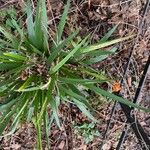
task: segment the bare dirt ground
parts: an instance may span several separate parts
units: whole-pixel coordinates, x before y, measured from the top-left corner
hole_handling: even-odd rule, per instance
[[[119,81],[122,78],[131,50],[133,50],[133,54],[131,58],[131,62],[122,86],[121,93],[124,98],[133,99],[146,62],[150,53],[150,9],[143,18],[143,25],[141,29],[140,25],[142,18],[142,14],[145,3],[145,0],[73,0],[72,3],[68,19],[68,23],[65,32],[66,36],[68,33],[68,28],[70,29],[73,27],[81,29],[80,35],[83,36],[88,32],[92,32],[92,42],[95,42],[99,39],[110,29],[115,25],[119,23],[118,28],[112,37],[122,37],[131,34],[136,34],[135,38],[124,42],[118,45],[119,49],[117,53],[100,63],[94,64],[93,67],[101,71],[105,71],[109,77]],[[97,130],[100,134],[99,136],[95,136],[92,141],[87,144],[86,145],[85,140],[81,134],[76,133],[74,126],[76,125],[80,126],[86,122],[89,123],[91,122],[74,106],[63,104],[60,107],[60,117],[63,123],[61,132],[53,123],[49,135],[52,150],[98,150],[102,140],[103,142],[102,150],[112,150],[116,148],[119,138],[125,124],[126,119],[119,105],[117,105],[113,116],[111,119],[111,124],[105,140],[103,141],[103,134],[104,134],[113,104],[113,102],[104,102],[103,98],[99,104],[95,99],[92,104],[96,110],[95,117],[100,120],[100,124],[94,125],[94,130]],[[21,127],[10,137],[5,137],[0,140],[0,149],[9,150],[33,150],[35,146],[36,140],[35,130],[32,124],[26,124]],[[54,22],[57,23],[62,12],[63,2],[59,0],[50,0],[48,3],[49,24],[52,32],[54,28]],[[150,69],[140,97],[138,103],[150,109]],[[129,131],[127,137],[120,150],[131,150],[129,149],[137,150],[141,149],[135,136],[130,127],[128,125]],[[139,111],[135,111],[134,113],[150,138],[150,119],[149,114]],[[15,6],[22,7],[23,3],[23,0],[14,1],[9,5],[10,0],[6,6],[6,1],[2,0],[0,3],[0,8],[6,9],[6,8]],[[45,135],[43,132],[43,149],[47,149],[45,146]],[[106,88],[111,88],[111,85],[106,85]]]

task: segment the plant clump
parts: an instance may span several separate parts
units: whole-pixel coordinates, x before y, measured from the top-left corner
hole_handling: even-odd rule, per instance
[[[109,39],[112,34],[118,26],[113,27],[97,44],[90,45],[90,33],[85,38],[77,40],[77,36],[80,31],[76,30],[64,39],[63,33],[66,22],[70,4],[70,0],[68,0],[56,30],[55,37],[50,36],[47,17],[46,4],[45,0],[38,0],[35,16],[33,13],[30,0],[27,1],[25,10],[27,17],[26,24],[26,28],[25,28],[18,24],[17,20],[12,18],[11,21],[15,31],[8,31],[4,25],[0,26],[0,98],[0,109],[1,113],[0,120],[0,135],[5,136],[12,134],[21,122],[32,122],[37,130],[37,149],[42,149],[42,142],[41,138],[42,126],[44,126],[46,135],[47,143],[49,143],[48,136],[51,122],[55,121],[59,128],[61,128],[61,121],[59,118],[59,112],[58,107],[62,102],[75,104],[82,112],[94,122],[98,122],[93,116],[91,112],[88,95],[86,94],[89,90],[98,95],[107,97],[133,107],[149,112],[146,108],[137,105],[127,100],[99,88],[98,84],[111,81],[107,77],[101,74],[100,71],[95,70],[89,65],[100,61],[115,53],[117,49],[115,46],[109,50],[103,50],[104,48],[133,37],[131,35],[126,37],[110,40]],[[5,128],[10,125],[9,132],[5,133]]]

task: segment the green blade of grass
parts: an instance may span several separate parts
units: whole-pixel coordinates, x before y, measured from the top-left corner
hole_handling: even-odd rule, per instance
[[[148,109],[144,107],[138,105],[128,100],[121,97],[115,95],[104,90],[93,85],[86,85],[88,88],[96,93],[105,97],[108,97],[114,100],[129,106],[129,107],[133,107],[138,109],[141,110],[145,111],[146,112],[150,112],[150,109]]]
[[[42,137],[41,124],[40,122],[36,122],[36,125],[35,125],[37,133],[37,143],[36,141],[37,146],[36,149],[38,150],[42,150]]]
[[[49,123],[48,112],[45,112],[44,119],[44,124],[46,136],[46,139],[48,150],[50,150],[50,146],[49,135]]]
[[[56,79],[55,75],[53,76],[52,77],[51,84],[49,86],[47,93],[47,99],[50,104],[54,117],[55,120],[58,127],[61,128],[61,127],[58,115],[58,107],[57,109],[56,99],[55,101],[52,95],[53,90],[55,85],[55,81]]]
[[[11,58],[17,61],[25,61],[27,58],[18,54],[12,53],[3,53],[3,55],[9,57],[7,58]]]
[[[38,3],[37,8],[35,20],[35,34],[36,40],[35,38],[36,43],[36,47],[41,51],[43,51],[47,52],[48,46],[47,48],[48,44],[48,39],[47,32],[48,34],[47,27],[47,18],[46,7],[45,0],[40,0]]]
[[[74,48],[68,55],[55,66],[50,70],[50,74],[52,74],[58,71],[72,56],[73,58],[73,56],[80,48],[86,41],[88,37],[86,37],[83,41]]]
[[[23,84],[18,90],[18,91],[22,91],[23,90],[32,82],[33,78],[33,76],[30,76]]]
[[[40,0],[37,5],[37,7],[35,19],[35,34],[36,40],[35,38],[36,43],[36,47],[41,51],[43,46],[43,38],[42,23],[42,1]]]
[[[64,26],[65,26],[68,13],[70,5],[70,1],[72,0],[67,0],[67,4],[64,9],[64,11],[58,26],[57,31],[57,35],[56,33],[57,37],[57,44],[59,44],[61,40],[62,34],[64,30]]]
[[[32,77],[30,78],[17,90],[15,91],[22,92],[28,92],[32,91],[43,90],[47,89],[51,81],[51,77],[47,83],[40,86],[33,87],[25,88],[32,80]]]
[[[80,96],[77,92],[76,94],[75,91],[70,90],[72,89],[67,90],[69,89],[63,86],[60,86],[60,89],[64,91],[66,94],[70,96],[71,99],[71,97],[76,99],[77,100],[81,102],[85,105],[90,108],[90,106],[86,98],[80,94]]]
[[[64,66],[61,68],[61,71],[64,75],[65,77],[72,78],[79,78],[80,76],[72,70],[71,69]]]
[[[0,104],[0,110],[1,112],[6,110],[11,107],[16,103],[17,99],[14,99],[10,101],[10,102],[2,104]]]
[[[0,48],[2,48],[11,47],[12,45],[10,42],[2,39],[0,39]],[[2,47],[2,45],[3,45],[3,46]],[[1,51],[0,50],[0,52],[1,52]]]
[[[33,45],[29,44],[31,48],[31,51],[41,56],[43,56],[43,53],[39,50]]]
[[[3,136],[4,137],[11,136],[13,133],[14,135],[14,133],[16,130],[18,126],[19,122],[19,120],[14,124],[12,125],[11,129],[8,133]]]
[[[88,60],[82,62],[86,64],[89,65],[102,61],[108,57],[110,55],[108,54],[106,55],[102,55],[91,58]],[[113,53],[116,53],[114,52],[118,49],[114,47],[114,49],[113,47],[110,51]]]
[[[55,76],[53,76],[50,81],[51,81],[48,88],[47,95],[44,100],[44,104],[43,102],[42,107],[37,121],[38,123],[41,122],[43,115],[48,104],[48,101],[50,103],[53,114],[57,124],[60,129],[60,124],[59,119],[57,113],[57,108],[56,101],[53,99],[52,94],[55,83]]]
[[[94,122],[98,122],[98,120],[96,120],[93,116],[88,110],[84,104],[85,103],[83,103],[79,101],[74,98],[73,99],[74,102],[77,106],[82,112],[84,114]]]
[[[77,85],[71,84],[66,85],[69,87],[67,88],[69,88],[75,93],[83,97],[85,96],[84,93],[83,93],[79,90]]]
[[[13,118],[14,112],[15,114],[18,109],[18,107],[19,103],[18,102],[16,106],[15,104],[15,106],[12,110],[10,109],[6,109],[6,112],[4,113],[2,118],[0,118],[0,137],[1,135],[8,124],[9,122],[12,118]],[[20,97],[21,98],[22,97],[23,98],[22,94]],[[15,126],[16,128],[16,124],[14,124]],[[18,97],[17,100],[19,99]],[[7,135],[6,133],[5,136]],[[12,132],[11,130],[10,132]]]
[[[1,117],[0,120],[0,137],[7,126],[9,122],[12,118],[14,113],[15,113],[16,110],[14,109],[12,110],[10,110],[3,115],[5,117]]]
[[[15,76],[11,76],[13,77],[8,79],[6,75],[5,78],[7,80],[2,80],[0,83],[0,87],[8,85],[13,83],[14,82],[14,78],[15,80],[18,76],[19,75]]]
[[[111,29],[107,32],[109,33],[106,33],[102,39],[100,39],[99,43],[98,41],[99,44],[102,43],[106,42],[111,36],[117,28],[118,26],[118,24],[116,25]]]
[[[132,36],[128,36],[126,37],[120,38],[113,40],[102,43],[89,46],[82,48],[80,50],[78,54],[79,55],[85,53],[86,53],[99,49],[110,46],[117,43],[121,42],[125,40],[127,40],[134,37],[136,35],[130,35]]]
[[[99,80],[109,80],[110,81],[110,79],[108,79],[106,75],[101,74],[98,70],[98,73],[97,71],[90,68],[91,67],[85,68],[87,67],[83,67],[81,68],[77,68],[77,70],[82,72],[83,74],[87,74],[89,76],[94,77]]]
[[[0,25],[0,31],[8,40],[13,41],[13,36],[2,27]]]
[[[21,66],[22,64],[23,63],[10,62],[8,63],[0,63],[0,71],[10,70]]]
[[[20,108],[16,110],[20,110],[17,112],[17,114],[13,120],[12,126],[13,125],[18,121],[18,120],[21,116],[21,114],[22,114],[24,110],[27,106],[30,100],[29,96],[30,98],[30,93],[28,94],[24,94],[24,97],[20,100],[22,100],[20,106],[19,105]]]
[[[100,56],[97,57],[93,58],[92,58],[83,62],[84,63],[87,65],[95,64],[96,63],[102,61],[108,57],[110,55],[104,55]]]
[[[56,46],[52,49],[52,53],[49,57],[48,60],[47,60],[50,65],[57,56],[60,50],[70,42],[71,42],[72,39],[77,35],[79,31],[78,30],[72,34],[60,44],[59,44],[57,48]]]
[[[49,51],[48,36],[48,31],[49,33],[48,28],[48,22],[47,24],[48,20],[46,6],[46,4],[45,0],[42,0],[42,24],[43,38],[43,48],[45,52],[45,53]]]
[[[11,20],[11,21],[13,25],[16,29],[20,35],[21,39],[22,38],[24,34],[23,35],[23,31],[17,23],[16,20],[12,19]]]
[[[35,92],[33,92],[33,96],[31,101],[30,102],[29,108],[26,116],[27,116],[27,122],[33,121],[32,120],[32,118],[34,118],[35,113],[39,111],[34,109],[36,109],[36,105],[37,105],[35,102],[38,96],[39,99],[41,97],[38,95],[38,91]]]
[[[18,49],[19,43],[15,36],[14,36],[10,33],[5,30],[5,29],[0,26],[0,33],[2,33],[5,37],[6,38],[10,41],[12,42],[12,44],[13,48]]]
[[[47,99],[45,91],[41,91],[41,99],[40,97],[41,101],[41,107],[40,105],[41,109],[38,115],[37,123],[41,123],[40,124],[42,123],[42,119],[44,119],[43,116],[43,115],[47,109],[48,101],[48,97]],[[51,85],[51,81],[49,84]],[[48,86],[49,86],[49,85],[48,84]]]
[[[51,96],[51,99],[49,99],[50,104],[53,112],[54,118],[58,127],[61,128],[60,121],[58,115],[58,110],[56,102],[56,100],[54,100]]]
[[[34,107],[30,107],[28,111],[27,120],[28,123],[31,121],[34,114]]]
[[[69,78],[59,77],[61,78],[57,78],[62,82],[64,83],[77,84],[81,84],[79,83],[84,84],[98,83],[101,83],[109,81],[110,80],[96,80],[82,79],[73,78]]]
[[[32,65],[28,64],[26,65],[24,65],[18,66],[7,71],[5,74],[7,76],[14,74],[15,76],[21,74],[20,72],[30,66]]]
[[[110,50],[96,50],[94,51],[89,52],[85,54],[84,55],[84,56],[88,56],[91,57],[95,56],[108,55],[114,54],[115,53]]]
[[[29,39],[32,43],[33,44],[35,45],[35,33],[33,19],[33,13],[31,7],[32,6],[30,0],[28,0],[27,3],[26,11],[27,15],[27,21],[26,19],[27,27],[28,35]]]

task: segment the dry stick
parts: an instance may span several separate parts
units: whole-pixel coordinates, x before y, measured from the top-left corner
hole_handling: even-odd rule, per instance
[[[100,146],[100,149],[102,149],[102,147],[107,136],[107,134],[111,124],[111,119],[114,114],[117,104],[116,100],[112,108],[109,121],[107,124],[107,126],[103,136],[103,140]],[[135,43],[137,43],[139,39],[139,35],[141,34],[142,28],[144,20],[144,16],[145,16],[148,10],[149,5],[150,1],[150,0],[147,0],[146,4],[145,5],[143,13],[141,14],[142,16],[142,20],[140,21],[139,28],[140,31],[139,31],[137,36],[136,41]],[[120,82],[121,86],[123,83],[125,75],[126,76],[131,60],[133,53],[136,47],[136,44],[135,44],[132,50],[130,52],[129,58],[127,63],[125,69],[123,76]],[[120,144],[124,141],[124,138],[123,138],[121,143]],[[126,124],[125,127],[126,128],[127,128]],[[122,136],[125,137],[125,135]],[[118,150],[121,148],[117,147],[119,148]],[[124,130],[126,130],[125,128]]]
[[[3,5],[1,7],[0,5],[0,10],[4,9],[4,8],[8,7],[14,3],[18,1],[19,0],[13,0],[9,1]]]
[[[93,5],[93,6],[104,7],[110,7],[110,8],[120,5],[127,3],[132,1],[133,0],[128,0],[126,1],[117,3],[110,5],[102,5],[104,4],[100,5],[101,4],[97,5]]]

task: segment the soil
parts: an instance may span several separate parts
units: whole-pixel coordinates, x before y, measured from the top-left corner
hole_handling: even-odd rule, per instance
[[[100,39],[105,33],[115,25],[119,24],[112,38],[121,37],[132,34],[136,34],[134,38],[116,45],[119,49],[116,54],[101,62],[93,65],[92,67],[100,71],[105,71],[109,77],[120,81],[123,75],[131,50],[133,50],[133,54],[131,58],[131,62],[124,78],[124,81],[120,93],[124,98],[133,99],[145,65],[149,55],[150,55],[150,9],[145,16],[141,15],[144,10],[145,0],[79,0],[73,0],[69,14],[67,27],[66,27],[64,35],[68,35],[68,29],[77,28],[81,29],[79,34],[83,36],[90,32],[93,34],[91,40],[93,44]],[[126,120],[125,116],[121,109],[119,104],[117,104],[113,117],[111,119],[111,123],[105,141],[103,138],[107,124],[110,118],[110,114],[114,103],[101,98],[101,102],[99,103],[94,99],[92,104],[95,109],[95,117],[100,120],[100,123],[94,126],[94,130],[99,131],[100,135],[93,138],[92,142],[86,144],[85,140],[81,134],[77,134],[74,127],[75,125],[82,126],[85,122],[90,124],[91,122],[78,110],[76,106],[63,104],[59,107],[60,113],[60,117],[62,121],[62,128],[60,131],[53,122],[49,135],[52,150],[98,150],[102,142],[103,142],[102,150],[112,150],[116,148],[120,135],[123,130]],[[32,124],[23,124],[14,134],[9,137],[0,138],[0,149],[9,150],[34,150],[36,143],[36,133]],[[47,6],[48,10],[49,19],[48,23],[52,30],[51,33],[55,30],[54,26],[59,20],[64,4],[62,1],[56,0],[49,1]],[[146,80],[142,91],[137,103],[146,107],[146,108],[150,108],[150,67]],[[122,145],[121,150],[128,150],[130,149],[137,150],[141,149],[136,138],[129,125],[128,124],[129,131],[125,141]],[[150,138],[150,114],[139,111],[136,110],[134,113],[148,135]],[[17,0],[9,5],[4,1],[0,1],[0,8],[6,9],[17,5],[18,12],[20,10],[23,4],[23,0]],[[45,135],[43,132],[43,149],[47,150],[46,145]],[[107,85],[107,88],[111,88],[113,85]],[[139,27],[142,19],[143,26]]]

